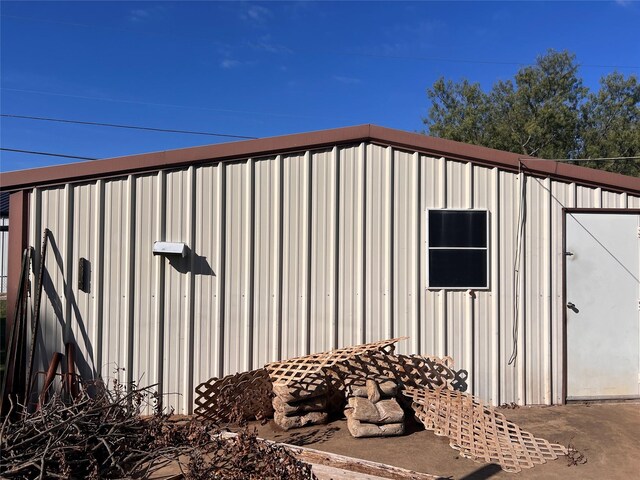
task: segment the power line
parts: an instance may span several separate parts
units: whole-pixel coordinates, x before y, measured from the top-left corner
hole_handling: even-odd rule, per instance
[[[97,160],[99,158],[70,155],[57,153],[26,150],[0,147],[0,151],[5,151],[17,153],[29,154],[73,159],[86,160]],[[631,156],[629,157],[609,157],[586,159],[549,159],[527,158],[520,159],[522,161],[540,161],[571,162],[601,161],[616,160],[640,160],[640,156]]]
[[[60,93],[45,91],[0,87],[0,90],[16,92],[73,98],[131,104],[140,105],[144,105],[160,107],[181,108],[228,113],[237,113],[245,115],[259,115],[276,116],[292,118],[319,119],[327,119],[336,120],[336,117],[325,117],[306,115],[302,115],[271,112],[260,112],[215,108],[200,106],[173,104],[159,103],[130,100],[106,97],[100,97],[79,95]]]
[[[0,148],[1,151],[15,152],[18,153],[48,156],[64,158],[86,160],[98,160],[97,158],[78,156],[63,154],[47,152],[32,151],[19,149],[5,148]]]
[[[172,129],[168,129],[149,127],[129,125],[106,123],[55,118],[8,114],[0,114],[1,117],[24,119],[33,120],[54,122],[85,125],[111,127],[116,128],[142,130],[149,131],[175,133],[197,135],[201,135],[232,138],[243,139],[256,139],[257,137],[246,136],[227,134],[208,132],[195,131]]]
[[[523,161],[543,161],[566,162],[577,162],[600,161],[604,161],[627,160],[640,160],[640,156],[622,156],[620,157],[609,157],[591,158],[569,159],[554,159],[532,158],[526,158],[520,159]]]

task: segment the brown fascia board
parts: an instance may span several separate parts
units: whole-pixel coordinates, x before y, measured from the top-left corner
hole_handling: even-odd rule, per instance
[[[591,186],[602,187],[615,191],[640,194],[640,178],[633,177],[557,162],[536,159],[509,152],[413,133],[371,125],[360,125],[327,130],[196,147],[76,163],[4,173],[0,175],[0,189],[9,191],[68,182],[117,176],[161,169],[174,168],[216,161],[263,156],[365,141],[416,151],[433,156],[443,157],[516,172],[522,170],[530,174]]]

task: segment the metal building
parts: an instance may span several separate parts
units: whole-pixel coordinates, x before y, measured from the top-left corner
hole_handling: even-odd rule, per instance
[[[53,350],[63,351],[64,341],[76,341],[82,355],[77,367],[83,375],[110,377],[117,367],[126,369],[122,375],[145,384],[158,383],[178,413],[192,411],[194,386],[211,377],[251,369],[277,359],[402,335],[411,337],[399,347],[402,352],[450,356],[469,373],[469,390],[492,404],[558,404],[572,399],[638,397],[640,334],[638,327],[640,179],[528,157],[370,125],[339,129],[57,166],[2,174],[2,187],[11,193],[9,304],[15,298],[21,248],[32,245],[38,253],[44,228],[51,230],[42,315],[42,345],[38,345],[36,370],[44,370]]]

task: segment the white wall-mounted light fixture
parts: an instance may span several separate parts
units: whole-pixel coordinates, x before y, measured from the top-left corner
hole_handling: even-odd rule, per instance
[[[157,255],[176,256],[185,257],[187,252],[187,247],[185,243],[179,242],[171,242],[155,241],[153,245],[153,255]]]

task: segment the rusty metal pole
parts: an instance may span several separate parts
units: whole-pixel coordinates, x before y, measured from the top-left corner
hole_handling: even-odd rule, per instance
[[[60,361],[61,356],[60,352],[54,352],[51,359],[46,375],[45,382],[40,395],[39,400],[38,406],[38,410],[40,410],[46,401],[48,396],[48,391],[55,378]]]
[[[28,272],[31,259],[31,251],[28,247],[23,253],[19,287],[14,312],[14,317],[6,349],[5,372],[0,390],[0,414],[4,414],[6,409],[5,397],[15,394],[17,390],[15,383],[16,379],[15,374],[19,371],[19,367],[21,363],[21,347],[20,343],[23,339],[26,320],[26,309],[22,298],[27,296]]]
[[[33,371],[33,365],[35,354],[35,345],[37,338],[37,333],[39,329],[40,321],[40,308],[42,296],[44,270],[49,236],[50,231],[47,227],[44,232],[43,244],[42,249],[38,274],[38,281],[36,286],[37,290],[34,307],[34,319],[33,323],[29,359],[26,379],[27,383],[25,390],[24,404],[27,411],[31,394]]]
[[[67,390],[70,396],[75,399],[79,395],[75,371],[75,348],[72,343],[68,343],[65,345],[66,349],[67,373],[66,377],[67,379],[66,384]]]

